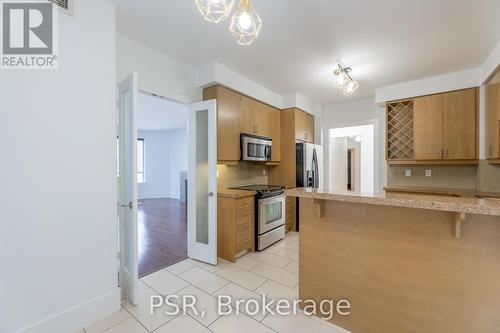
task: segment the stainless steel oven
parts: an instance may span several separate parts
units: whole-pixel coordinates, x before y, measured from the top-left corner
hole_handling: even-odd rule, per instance
[[[241,134],[241,150],[242,154],[241,159],[245,161],[254,161],[263,162],[271,160],[272,152],[272,139],[268,138],[262,137],[246,134]]]
[[[255,242],[257,251],[261,251],[285,237],[285,230],[286,218],[285,214],[286,210],[286,198],[284,193],[285,187],[273,185],[252,185],[250,186],[238,187],[239,190],[248,190],[256,192],[255,203],[256,218],[255,225]]]
[[[285,195],[276,196],[262,199],[258,199],[258,215],[259,213],[258,222],[258,234],[263,234],[280,226],[285,224]]]

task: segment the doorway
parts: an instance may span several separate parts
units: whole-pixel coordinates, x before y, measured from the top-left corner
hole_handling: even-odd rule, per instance
[[[373,192],[375,187],[375,148],[374,125],[370,125],[356,126],[330,129],[329,134],[329,187],[338,190],[344,190],[362,192]]]
[[[188,152],[187,133],[188,107],[184,104],[179,103],[139,91],[138,98],[138,178],[138,242],[139,278],[181,261],[187,258],[187,166]]]
[[[216,170],[217,156],[217,102],[212,100],[186,105],[139,93],[137,73],[133,72],[118,85],[118,102],[117,151],[119,207],[118,219],[119,231],[119,282],[123,298],[127,298],[133,305],[137,304],[139,292],[139,262],[144,262],[141,275],[145,275],[186,258],[186,251],[189,258],[215,265],[217,264],[217,174]],[[177,130],[175,134],[158,133],[168,131],[160,120],[163,115],[169,126],[183,118],[183,128]],[[178,214],[171,214],[170,221],[175,220],[178,226],[177,231],[166,223],[173,210],[168,204],[175,200]],[[154,159],[160,159],[168,161],[169,168],[158,167]],[[168,108],[178,107],[184,117],[168,112]],[[172,185],[175,181],[165,182],[171,172],[177,177],[177,186]],[[175,241],[180,241],[179,246],[166,236],[169,232],[174,235]],[[156,103],[161,104],[158,111],[150,106]],[[152,180],[158,177],[164,179],[156,184]],[[178,259],[172,259],[171,253],[182,256]],[[140,104],[146,112],[140,113]],[[164,233],[158,232],[157,228],[163,228]],[[188,161],[181,164],[182,157]],[[170,167],[173,162],[178,168]],[[180,138],[185,138],[182,146]],[[158,150],[154,155],[148,153]],[[154,149],[157,144],[160,148]],[[188,202],[182,203],[182,199]],[[153,110],[158,112],[147,112]]]

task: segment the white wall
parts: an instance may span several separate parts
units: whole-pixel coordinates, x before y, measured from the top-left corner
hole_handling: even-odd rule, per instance
[[[347,185],[347,137],[330,137],[329,162],[329,167],[330,168],[326,169],[329,176],[329,182],[328,188],[338,190],[345,190]]]
[[[189,103],[196,102],[201,100],[201,90],[197,85],[198,70],[195,68],[174,59],[165,54],[148,47],[136,41],[117,33],[116,38],[116,47],[117,77],[118,81],[123,80],[130,72],[135,71],[138,73],[138,85],[140,90],[149,93],[159,95],[178,102]]]
[[[385,159],[385,108],[376,106],[374,98],[356,100],[343,103],[333,104],[324,106],[322,114],[323,142],[325,146],[325,154],[329,154],[329,147],[330,143],[329,136],[329,129],[335,128],[374,124],[375,150],[375,191],[381,191],[387,182],[387,167]],[[329,156],[325,156],[325,170],[329,170]],[[329,184],[328,173],[327,175],[326,184]]]
[[[484,83],[488,80],[491,75],[495,73],[496,70],[500,64],[500,39],[485,60],[481,68],[482,82],[483,83]]]
[[[117,239],[115,153],[116,149],[115,20],[113,6],[101,0],[75,1],[74,17],[59,15],[59,68],[55,70],[39,70],[29,71],[5,70],[0,73],[0,149],[2,156],[0,167],[0,222],[2,229],[0,233],[0,332],[71,333],[120,309],[120,295],[117,283],[116,253]]]
[[[382,87],[376,89],[376,104],[383,105],[388,101],[396,100],[413,97],[439,93],[468,88],[477,87],[482,84],[482,69],[478,67],[472,69],[430,77],[412,81],[404,82],[388,86]]]
[[[180,171],[187,171],[187,132],[184,128],[180,130],[164,131],[139,131],[139,137],[145,139],[145,170],[146,182],[138,186],[140,199],[149,198],[169,198],[180,199]]]
[[[314,115],[315,113],[315,104],[303,95],[299,93],[281,95],[230,69],[217,62],[213,62],[201,66],[198,70],[198,76],[197,85],[200,87],[206,87],[215,84],[220,84],[234,90],[280,109],[295,107],[302,109],[304,111]]]

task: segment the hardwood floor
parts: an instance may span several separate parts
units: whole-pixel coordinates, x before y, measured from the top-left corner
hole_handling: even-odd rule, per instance
[[[138,233],[139,239],[138,243],[139,265],[139,276],[141,277],[178,262],[187,258],[187,228],[186,205],[177,199],[145,199],[139,200],[138,213]]]

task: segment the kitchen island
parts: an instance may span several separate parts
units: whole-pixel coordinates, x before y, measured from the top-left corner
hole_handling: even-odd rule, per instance
[[[395,332],[399,333],[414,332],[498,332],[500,328],[500,201],[496,199],[463,198],[389,193],[358,193],[350,191],[316,190],[296,188],[286,191],[287,196],[300,197],[300,232],[299,295],[302,300],[312,299],[316,301],[348,299],[351,305],[351,314],[347,316],[336,316],[330,321],[355,333]]]

